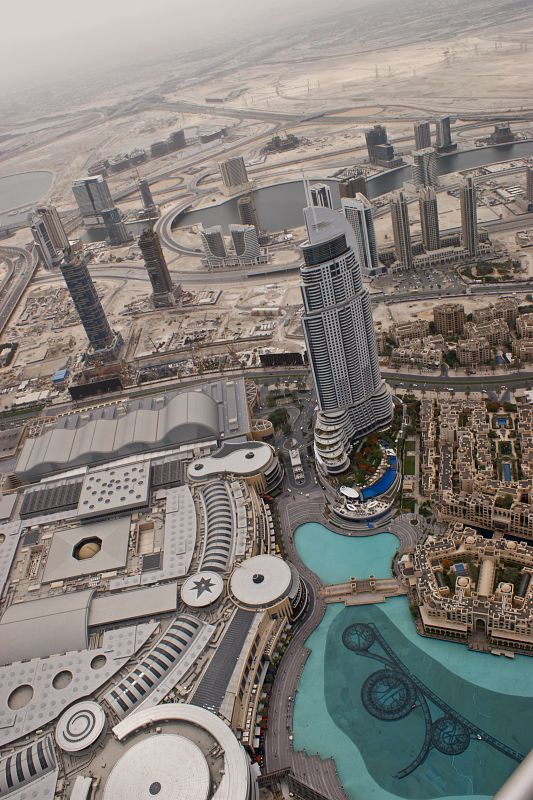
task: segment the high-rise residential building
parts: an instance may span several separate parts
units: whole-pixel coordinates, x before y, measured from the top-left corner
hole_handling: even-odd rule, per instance
[[[391,213],[395,251],[397,259],[404,268],[412,268],[413,261],[408,206],[407,200],[403,192],[401,191],[392,196],[391,203]]]
[[[226,190],[234,193],[243,188],[248,188],[250,184],[243,156],[234,156],[219,164],[223,182]]]
[[[152,300],[155,307],[161,307],[174,305],[176,292],[168,268],[157,232],[150,228],[146,228],[139,238],[138,242],[153,290]]]
[[[63,251],[69,247],[69,241],[58,213],[54,207],[41,206],[37,208],[31,219],[31,231],[42,261],[45,267],[49,269],[58,266],[63,257]]]
[[[469,256],[474,257],[479,254],[479,239],[477,219],[477,198],[474,180],[471,176],[467,176],[462,183],[460,190],[461,226],[461,234],[462,244]]]
[[[259,232],[260,226],[257,211],[252,192],[239,198],[237,202],[237,206],[240,222],[244,225],[253,225]]]
[[[422,150],[431,147],[431,130],[429,121],[425,120],[422,120],[415,123],[414,128],[415,146],[415,150]]]
[[[434,307],[434,323],[436,333],[448,337],[456,337],[462,334],[464,330],[465,318],[465,310],[463,304],[453,303],[446,303]]]
[[[155,205],[152,193],[148,181],[145,179],[139,179],[138,186],[139,190],[142,200],[144,208],[149,211],[155,210]]]
[[[451,119],[449,115],[440,117],[436,121],[436,141],[437,149],[442,150],[448,149],[452,146],[451,125]]]
[[[317,183],[310,186],[310,197],[312,205],[318,207],[333,208],[333,201],[330,187],[326,184]]]
[[[339,192],[341,198],[355,198],[357,194],[361,194],[366,197],[368,192],[367,185],[367,180],[365,174],[358,174],[354,175],[349,175],[342,178],[339,182]]]
[[[438,178],[437,155],[433,148],[427,148],[422,150],[416,151],[413,155],[413,162],[412,171],[413,181],[416,187],[427,186],[433,186],[437,185]]]
[[[211,226],[202,230],[201,233],[202,244],[207,261],[209,265],[217,266],[221,265],[228,256],[224,239],[223,230],[221,226]]]
[[[440,234],[438,212],[437,196],[435,190],[431,187],[423,187],[419,194],[419,204],[423,246],[426,251],[438,250],[440,246]]]
[[[373,216],[373,207],[363,194],[357,194],[355,198],[351,199],[344,198],[341,200],[343,213],[353,230],[357,243],[359,259],[362,273],[365,277],[372,277],[379,274],[380,270]]]
[[[357,257],[358,247],[354,232],[346,219],[339,213],[327,208],[308,207],[303,211],[309,239],[302,249],[304,260],[301,270],[304,311],[302,322],[319,409],[315,426],[314,442],[317,465],[326,474],[338,474],[346,470],[350,462],[349,457],[353,444],[369,433],[391,424],[393,411],[391,397],[381,377],[369,294],[363,285],[360,265]]]
[[[82,217],[84,221],[97,219],[97,222],[92,224],[98,224],[102,212],[115,207],[107,182],[102,175],[95,175],[74,181],[72,187],[75,198]]]
[[[42,262],[47,269],[54,268],[60,264],[63,256],[63,251],[57,250],[53,243],[48,229],[44,220],[41,215],[35,214],[31,220],[31,232]]]
[[[261,254],[260,246],[256,228],[252,225],[246,225],[230,224],[229,229],[233,244],[234,249],[237,257],[245,261],[257,259]]]
[[[373,128],[369,129],[365,132],[365,136],[368,154],[368,156],[370,163],[375,163],[377,159],[375,147],[381,145],[388,145],[387,131],[384,125],[373,125]]]
[[[526,167],[526,197],[528,204],[533,204],[533,164],[528,164]]]
[[[95,355],[101,354],[104,358],[116,355],[119,337],[112,330],[107,319],[88,269],[88,260],[83,251],[75,253],[67,249],[61,267],[61,271],[75,307]]]
[[[69,247],[69,240],[60,217],[55,207],[51,206],[40,206],[35,209],[36,214],[40,216],[45,224],[50,238],[56,250],[63,251]]]
[[[130,240],[126,227],[119,210],[115,206],[114,208],[107,210],[101,212],[102,220],[106,230],[107,237],[111,246],[120,246],[129,242]]]
[[[127,230],[119,210],[116,208],[107,183],[104,177],[100,175],[95,175],[75,181],[73,185],[73,192],[85,225],[89,227],[98,226],[104,226],[111,245],[120,245],[129,241]]]

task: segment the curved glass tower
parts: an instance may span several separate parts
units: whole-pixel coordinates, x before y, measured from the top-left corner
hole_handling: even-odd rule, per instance
[[[381,377],[369,293],[363,286],[357,243],[351,226],[340,213],[326,208],[309,207],[303,210],[309,239],[303,247],[304,263],[301,268],[304,313],[302,322],[319,408],[315,429],[315,455],[319,466],[325,473],[338,474],[348,469],[350,452],[354,443],[370,433],[390,424],[393,412],[392,401],[387,387]]]

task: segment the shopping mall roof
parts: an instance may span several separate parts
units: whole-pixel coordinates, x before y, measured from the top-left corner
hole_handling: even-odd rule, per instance
[[[279,557],[268,555],[259,555],[243,561],[235,570],[230,581],[231,592],[236,601],[247,607],[253,607],[258,608],[270,606],[289,594],[293,578],[290,566]]]
[[[92,589],[73,593],[55,596],[22,603],[15,603],[8,607],[0,622],[0,658],[4,664],[38,657],[43,658],[59,653],[82,650],[88,648],[87,623],[89,607]]]
[[[122,404],[111,405],[61,417],[53,426],[37,437],[26,439],[15,472],[21,479],[30,481],[78,466],[113,460],[137,453],[208,440],[221,440],[243,437],[249,432],[250,425],[244,380],[209,383],[190,391],[144,398]]]
[[[274,451],[268,443],[250,441],[239,443],[225,442],[219,450],[211,455],[192,461],[188,468],[188,475],[191,480],[203,480],[223,474],[230,474],[245,477],[258,474],[269,466],[274,456]]]

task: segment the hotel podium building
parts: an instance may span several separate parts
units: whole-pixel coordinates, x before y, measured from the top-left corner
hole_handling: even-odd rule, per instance
[[[309,207],[303,210],[309,239],[303,246],[304,263],[301,270],[304,311],[302,321],[308,354],[317,396],[318,410],[314,436],[315,455],[319,468],[326,474],[340,474],[348,468],[353,444],[368,434],[391,423],[393,410],[391,397],[381,377],[369,294],[363,285],[355,235],[348,221],[339,213],[325,208]]]

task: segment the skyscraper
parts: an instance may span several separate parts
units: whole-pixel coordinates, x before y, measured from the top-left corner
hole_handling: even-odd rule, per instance
[[[415,150],[422,150],[431,147],[431,130],[429,121],[425,120],[422,120],[415,123],[414,128],[415,146]]]
[[[102,211],[108,210],[115,207],[107,182],[101,174],[80,179],[73,182],[72,189],[82,217],[84,221],[100,217]]]
[[[106,230],[107,237],[111,246],[119,246],[131,241],[124,222],[118,208],[115,207],[101,212],[102,220]]]
[[[476,189],[474,180],[471,176],[467,176],[461,185],[460,194],[461,222],[461,232],[462,244],[469,256],[473,257],[479,254],[479,242],[477,220],[477,206]]]
[[[241,224],[246,225],[252,225],[259,231],[260,229],[259,220],[256,207],[254,201],[253,194],[250,193],[239,198],[237,202],[237,207]]]
[[[395,250],[397,258],[404,268],[411,268],[413,264],[410,230],[409,220],[408,205],[404,193],[400,191],[391,197],[391,213]]]
[[[40,206],[35,209],[37,215],[41,217],[46,227],[49,236],[56,250],[61,252],[69,247],[69,240],[60,217],[55,207],[51,206]]]
[[[44,220],[38,213],[31,218],[31,232],[37,247],[41,260],[46,268],[50,269],[59,265],[62,259],[63,252],[56,249],[50,235],[50,233]]]
[[[115,205],[105,178],[101,175],[95,175],[75,181],[72,186],[74,195],[80,211],[84,224],[89,227],[98,226],[105,226],[106,233],[112,245],[120,245],[130,240],[120,212]]]
[[[261,252],[256,228],[252,225],[246,225],[230,224],[229,229],[236,255],[238,257],[244,260],[252,260],[258,258],[261,254]]]
[[[363,194],[358,194],[352,199],[342,199],[342,210],[354,233],[358,248],[358,252],[362,274],[366,277],[372,277],[379,273],[379,265],[377,245],[374,225],[372,205]]]
[[[67,250],[61,268],[62,274],[91,346],[95,355],[101,354],[105,358],[116,354],[118,346],[119,337],[113,333],[102,306],[87,266],[87,258],[83,252],[77,253]]]
[[[138,183],[139,192],[140,192],[144,208],[149,211],[155,210],[155,205],[152,193],[148,181],[145,179],[140,179]]]
[[[317,465],[326,474],[339,474],[349,467],[349,455],[354,443],[369,433],[389,424],[392,418],[392,402],[388,390],[381,377],[369,293],[363,286],[360,265],[356,255],[358,247],[353,230],[341,214],[328,208],[307,207],[304,212],[309,241],[302,247],[304,260],[301,271],[304,312],[302,320],[306,344],[319,407],[314,436]]]
[[[437,157],[435,150],[432,148],[427,148],[422,150],[416,151],[413,155],[414,160],[412,168],[413,181],[417,187],[426,186],[433,186],[437,185],[438,174]]]
[[[54,207],[42,206],[37,208],[31,218],[31,231],[43,264],[49,269],[59,265],[63,257],[63,251],[69,247],[69,241],[58,213]]]
[[[249,187],[249,181],[243,156],[235,156],[224,161],[219,164],[222,178],[225,188],[230,192],[235,192],[244,187]]]
[[[363,194],[366,198],[367,194],[367,182],[365,174],[354,174],[352,175],[347,175],[339,181],[339,192],[341,198],[355,198],[357,194]]]
[[[146,228],[142,233],[138,241],[153,290],[152,300],[155,307],[162,307],[174,304],[175,291],[158,235],[152,228]]]
[[[423,187],[419,194],[419,199],[420,217],[422,232],[422,238],[424,249],[428,251],[439,249],[440,245],[440,235],[437,198],[435,190],[431,187]]]
[[[201,233],[202,244],[207,261],[210,266],[221,266],[227,257],[227,252],[222,227],[220,226],[211,226],[202,230]]]
[[[437,149],[445,150],[452,146],[451,127],[451,120],[450,116],[444,116],[436,119],[436,141]]]
[[[333,208],[333,204],[331,190],[327,184],[318,183],[310,186],[310,194],[311,204],[318,207]]]
[[[368,155],[370,163],[375,163],[377,159],[375,147],[379,145],[388,145],[387,132],[385,126],[381,125],[374,125],[373,128],[369,129],[365,132],[365,136],[367,147]]]
[[[533,164],[526,165],[526,197],[528,204],[533,204]]]

